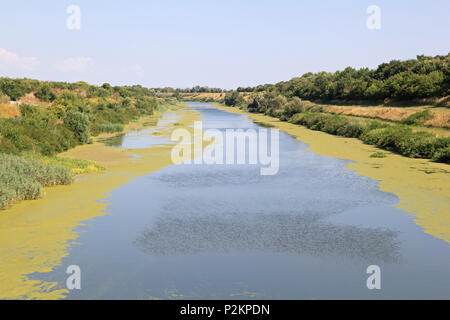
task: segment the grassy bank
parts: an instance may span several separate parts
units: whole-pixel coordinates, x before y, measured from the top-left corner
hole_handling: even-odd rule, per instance
[[[121,133],[127,125],[143,117],[152,115],[160,108],[165,108],[170,101],[156,98],[151,90],[139,86],[125,87],[113,87],[107,84],[98,87],[82,82],[72,84],[53,82],[42,82],[26,79],[12,79],[0,78],[1,109],[0,107],[0,154],[2,161],[0,168],[0,208],[4,208],[17,201],[42,197],[42,187],[70,183],[76,174],[102,171],[106,169],[96,162],[57,156],[59,154],[80,145],[91,144],[96,136]],[[29,105],[23,101],[25,99],[34,103]],[[42,175],[48,175],[50,180],[43,179]],[[9,98],[17,102],[9,102]]]
[[[290,123],[303,125],[309,129],[321,131],[335,135],[347,137],[357,138],[368,144],[408,157],[430,159],[437,162],[450,163],[450,137],[438,138],[429,133],[423,132],[415,132],[407,125],[402,125],[388,124],[376,121],[372,121],[364,119],[350,119],[342,116],[319,113],[296,113],[288,120]]]

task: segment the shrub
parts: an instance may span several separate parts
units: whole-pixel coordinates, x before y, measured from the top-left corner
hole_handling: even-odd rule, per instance
[[[36,199],[42,196],[42,187],[57,185],[61,185],[70,184],[73,180],[73,175],[69,169],[61,166],[49,164],[44,164],[38,161],[30,159],[25,159],[19,156],[0,154],[0,208],[3,208],[17,201]]]
[[[450,146],[447,146],[449,147],[438,149],[434,154],[432,159],[433,161],[445,163],[450,164]]]
[[[38,98],[43,101],[50,102],[52,102],[56,97],[53,93],[50,88],[47,84],[44,84],[38,89],[35,95]]]
[[[88,116],[80,112],[69,110],[66,114],[65,119],[64,117],[64,122],[69,129],[74,133],[77,139],[80,143],[84,144],[88,142],[90,137],[90,122]]]
[[[363,121],[359,121],[335,115],[326,114],[320,113],[303,113],[297,114],[290,118],[289,122],[296,124],[300,124],[305,126],[313,130],[317,130],[325,132],[336,135],[348,137],[359,137],[369,125]]]
[[[362,141],[368,144],[371,144],[386,150],[396,152],[402,155],[414,158],[425,158],[430,159],[434,157],[435,153],[439,150],[447,147],[450,143],[450,138],[437,138],[430,134],[425,132],[414,132],[409,128],[401,126],[389,126],[389,127],[370,130],[361,135]]]
[[[381,152],[376,152],[372,154],[371,153],[370,158],[384,158],[388,156],[385,153]]]
[[[242,96],[236,91],[231,91],[233,92],[226,93],[225,96],[224,101],[225,105],[230,106],[238,106],[244,103],[244,100]]]

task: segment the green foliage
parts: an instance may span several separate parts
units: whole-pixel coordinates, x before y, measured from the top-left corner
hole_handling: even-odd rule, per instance
[[[422,124],[428,120],[433,119],[434,116],[433,115],[429,110],[423,110],[425,111],[420,111],[413,114],[404,120],[403,123],[410,125],[418,125]]]
[[[425,132],[414,132],[409,128],[398,125],[366,131],[362,136],[361,134],[361,140],[366,143],[379,147],[386,150],[395,152],[408,157],[432,159],[436,153],[442,149],[447,148],[450,144],[450,138],[437,138],[430,134]]]
[[[329,101],[333,100],[344,101],[382,101],[386,99],[395,100],[407,100],[434,97],[441,97],[449,95],[450,85],[450,53],[445,56],[439,56],[431,57],[419,56],[415,59],[404,61],[395,60],[380,65],[374,70],[364,68],[357,70],[350,67],[334,73],[325,72],[313,73],[308,73],[290,80],[272,85],[265,85],[252,88],[238,88],[237,92],[264,92],[268,93],[275,92],[289,98],[296,97],[307,100]],[[256,110],[259,106],[258,101],[253,101],[250,110]],[[227,96],[232,97],[232,92],[228,92]]]
[[[136,107],[142,114],[151,115],[157,107],[157,105],[156,100],[152,97],[140,97],[136,99],[135,105]]]
[[[88,143],[90,136],[90,122],[88,116],[80,112],[72,110],[68,110],[64,119],[64,123],[74,134],[79,143],[83,144]]]
[[[0,79],[0,90],[11,98],[11,100],[16,101],[18,100],[30,91],[26,84],[22,81],[15,79],[9,79],[4,78]]]
[[[85,82],[70,83],[58,82],[40,82],[36,80],[0,78],[0,95],[1,101],[9,101],[9,97],[2,92],[8,92],[16,100],[28,92],[36,91],[36,97],[46,101],[54,101],[50,106],[35,106],[23,104],[20,106],[21,116],[13,119],[0,119],[0,153],[20,155],[31,152],[47,158],[81,144],[92,142],[91,134],[95,135],[101,132],[118,132],[123,131],[124,125],[144,115],[152,114],[159,106],[152,90],[138,86],[112,87],[108,84],[104,84],[100,87],[90,85]]]
[[[321,113],[299,113],[290,118],[291,123],[303,125],[313,130],[317,130],[336,135],[348,137],[353,137],[361,139],[364,143],[377,146],[382,149],[398,153],[407,157],[433,159],[436,161],[447,162],[448,148],[450,145],[450,138],[437,138],[431,134],[424,132],[415,132],[403,125],[388,125],[375,121],[360,119],[356,120],[340,116]]]
[[[440,162],[450,164],[450,146],[445,147],[447,148],[442,148],[436,151],[433,156],[432,160],[438,162]]]
[[[78,111],[82,111],[86,109],[86,102],[84,98],[80,95],[74,92],[65,91],[55,99],[54,103],[66,107],[66,109],[74,109]]]
[[[51,110],[36,106],[22,105],[20,106],[22,117],[14,119],[0,119],[0,152],[11,154],[19,154],[25,151],[31,150],[45,155],[49,155],[64,151],[76,145],[77,141],[75,140],[74,135],[67,126],[59,122],[57,117]]]
[[[122,124],[118,123],[112,124],[114,123],[102,123],[97,125],[98,127],[98,131],[100,132],[113,133],[117,132],[121,132],[124,130],[124,126]]]
[[[388,156],[385,153],[381,152],[376,152],[372,154],[371,153],[370,158],[384,158]]]
[[[244,102],[242,97],[237,91],[233,91],[225,94],[224,101],[225,105],[230,106],[238,106]]]
[[[0,154],[0,208],[4,208],[17,201],[29,199],[36,199],[42,196],[42,187],[64,184],[70,184],[73,179],[73,175],[69,169],[60,166],[49,164],[44,164],[38,161],[24,158],[12,155]]]
[[[320,113],[299,113],[288,119],[291,123],[303,125],[311,129],[325,132],[336,135],[348,137],[360,137],[363,132],[369,128],[381,125],[377,122],[370,122],[362,120],[356,120],[336,115]]]
[[[50,102],[52,102],[56,97],[51,90],[49,85],[47,84],[43,84],[37,91],[35,95],[38,98],[43,101]]]

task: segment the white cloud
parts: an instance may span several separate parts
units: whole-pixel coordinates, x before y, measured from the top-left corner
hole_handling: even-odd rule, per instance
[[[3,48],[0,48],[0,69],[18,69],[24,71],[32,71],[36,68],[39,63],[38,59],[34,57],[21,57],[17,54],[13,52],[7,50]]]
[[[55,65],[56,70],[60,71],[61,72],[74,72],[83,73],[87,71],[88,71],[88,69],[94,65],[94,61],[92,58],[88,57],[72,57],[70,58],[63,60],[65,61],[60,62]]]

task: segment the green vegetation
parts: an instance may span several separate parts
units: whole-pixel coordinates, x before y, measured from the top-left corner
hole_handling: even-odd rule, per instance
[[[48,102],[52,102],[56,97],[54,93],[51,90],[50,86],[46,84],[44,84],[38,89],[35,95],[38,98],[43,101]]]
[[[450,138],[437,138],[430,134],[425,132],[414,132],[409,128],[395,125],[397,126],[389,126],[385,128],[380,128],[364,132],[360,137],[363,142],[373,145],[386,150],[395,152],[408,157],[415,158],[419,158],[434,159],[436,153],[450,146]]]
[[[101,172],[106,170],[104,167],[93,161],[77,159],[67,158],[53,156],[55,157],[47,157],[41,158],[41,161],[47,164],[57,165],[65,167],[70,169],[73,174],[81,174],[95,172]]]
[[[118,132],[122,132],[124,130],[124,126],[122,124],[116,123],[117,124],[109,123],[102,123],[97,125],[98,127],[99,132],[112,133]]]
[[[56,157],[56,154],[92,141],[92,137],[104,132],[121,132],[126,124],[144,115],[151,115],[158,108],[159,103],[152,90],[137,86],[114,87],[106,83],[99,87],[90,85],[84,82],[71,83],[53,82],[40,82],[36,80],[0,78],[0,97],[2,102],[16,101],[28,93],[33,93],[35,97],[46,103],[46,105],[38,105],[20,104],[20,115],[14,118],[0,119],[0,208],[7,206],[16,201],[27,199],[36,199],[42,195],[42,187],[60,184],[67,184],[71,182],[74,174],[103,171],[103,167],[90,161]]]
[[[73,175],[70,170],[62,166],[51,164],[44,164],[38,161],[30,159],[25,159],[19,156],[0,154],[0,208],[4,208],[16,201],[36,199],[42,196],[43,191],[42,188],[46,186],[70,184],[73,179]]]
[[[432,119],[433,119],[433,115],[431,114],[429,110],[423,110],[425,111],[420,111],[414,114],[413,114],[403,121],[403,123],[411,125],[418,125],[422,124],[426,121]]]
[[[381,152],[376,152],[370,155],[371,158],[384,158],[388,156],[385,153]]]
[[[407,157],[432,159],[441,162],[450,163],[446,157],[445,151],[450,145],[450,138],[438,138],[429,133],[423,132],[415,132],[407,126],[403,125],[386,124],[378,121],[363,119],[354,119],[343,116],[321,113],[310,113],[297,113],[288,120],[292,123],[303,125],[310,129],[321,131],[335,135],[357,138],[361,139],[364,143],[374,145],[382,149],[398,153]]]
[[[449,95],[450,85],[450,54],[442,56],[429,57],[422,55],[414,59],[403,61],[394,60],[388,63],[381,64],[374,70],[363,68],[358,70],[348,67],[342,71],[338,71],[334,73],[325,72],[313,73],[307,73],[299,77],[294,78],[289,81],[281,82],[273,85],[269,84],[245,88],[238,88],[235,92],[251,92],[255,93],[270,92],[283,95],[288,98],[297,97],[307,100],[316,101],[383,101],[387,100],[402,101],[435,97],[444,97]]]
[[[393,61],[379,65],[374,71],[366,68],[358,70],[349,67],[344,70],[333,73],[321,72],[316,74],[308,73],[288,81],[254,87],[241,88],[227,92],[222,102],[228,106],[234,106],[250,112],[263,113],[296,124],[304,125],[308,128],[340,136],[357,138],[368,144],[412,158],[424,158],[446,163],[450,163],[450,138],[440,138],[426,132],[416,132],[409,126],[422,125],[435,116],[428,110],[420,111],[413,114],[399,124],[395,124],[362,118],[325,113],[324,107],[314,102],[332,101],[336,103],[344,103],[351,101],[387,102],[392,101],[410,102],[416,99],[448,97],[450,88],[450,54],[443,56],[430,57],[420,56],[415,59],[404,61]],[[241,92],[251,92],[250,98],[244,99]],[[373,156],[381,157],[381,153]]]
[[[84,144],[88,143],[90,136],[90,121],[88,115],[74,110],[69,110],[64,118],[64,123],[73,133],[76,139],[80,144]]]

